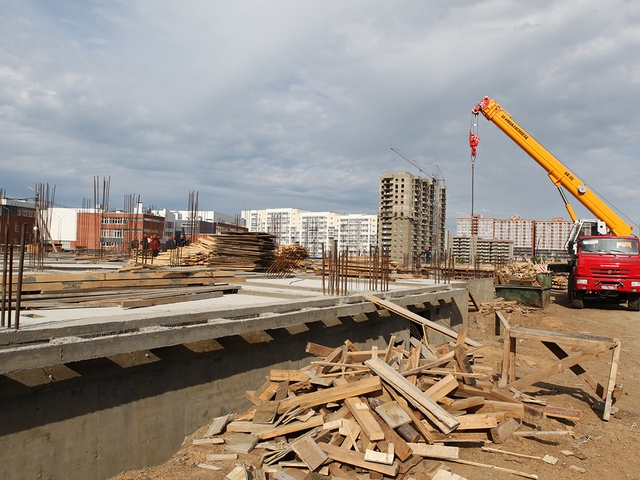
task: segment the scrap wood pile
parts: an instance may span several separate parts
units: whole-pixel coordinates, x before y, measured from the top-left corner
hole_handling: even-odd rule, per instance
[[[492,382],[493,368],[476,364],[475,352],[481,345],[466,337],[466,328],[457,333],[422,318],[420,323],[450,337],[452,342],[436,346],[413,339],[410,346],[396,343],[393,336],[386,348],[361,351],[349,340],[336,349],[309,342],[305,351],[319,358],[300,370],[271,370],[264,384],[256,390],[244,393],[254,406],[229,422],[229,415],[215,419],[204,438],[193,440],[198,445],[218,445],[217,451],[260,455],[254,466],[238,465],[227,466],[229,479],[261,478],[306,478],[310,471],[335,478],[353,478],[358,473],[373,472],[369,478],[402,478],[423,461],[437,460],[435,465],[425,464],[418,471],[430,471],[428,479],[462,478],[445,470],[438,462],[443,461],[497,470],[529,478],[539,478],[534,474],[461,458],[460,446],[474,447],[488,443],[502,443],[512,435],[539,437],[543,434],[571,433],[566,431],[542,432],[528,428],[518,431],[526,414],[577,419],[580,412],[527,405],[523,402],[542,402],[517,391],[517,398],[497,388]],[[225,469],[214,462],[238,458],[236,453],[217,453],[206,456],[209,463],[200,463],[199,467],[218,470]],[[412,318],[412,312],[395,306],[393,310]],[[528,457],[554,464],[553,457]]]
[[[117,272],[96,272],[72,273],[62,272],[23,274],[21,294],[21,309],[90,307],[117,306],[131,308],[217,297],[227,293],[236,293],[240,287],[229,283],[242,281],[231,274],[203,268],[146,268],[138,267],[124,268]],[[15,302],[18,281],[16,275],[13,281],[13,297]]]
[[[227,232],[229,233],[202,236],[196,241],[180,249],[181,266],[201,266],[214,267],[220,270],[237,271],[267,271],[275,259],[275,237],[269,233],[251,232]],[[153,265],[170,265],[172,252],[168,251],[160,253],[153,260]]]
[[[546,265],[541,265],[530,262],[520,262],[507,264],[496,272],[495,280],[497,284],[506,285],[535,286],[539,287],[541,286],[537,278],[537,274],[546,272]]]
[[[524,314],[539,310],[539,308],[534,307],[522,304],[515,300],[511,300],[507,301],[502,298],[496,298],[495,300],[488,302],[480,302],[478,305],[478,311],[483,314],[491,313],[499,311],[510,313],[515,313]]]
[[[297,269],[303,266],[303,262],[309,258],[309,253],[307,249],[298,245],[280,245],[277,250],[276,258],[265,274],[265,277],[270,278],[277,278],[284,277],[292,273]]]

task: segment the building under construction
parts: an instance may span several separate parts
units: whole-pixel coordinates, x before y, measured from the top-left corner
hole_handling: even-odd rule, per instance
[[[433,255],[443,256],[445,248],[446,188],[442,181],[432,178],[424,178],[405,172],[391,172],[380,176],[380,209],[378,229],[378,245],[388,249],[391,261],[407,266],[415,264],[418,260],[429,261]],[[425,254],[427,248],[429,253]]]

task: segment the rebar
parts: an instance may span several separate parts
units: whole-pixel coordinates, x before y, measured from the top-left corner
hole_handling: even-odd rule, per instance
[[[18,330],[19,328],[20,313],[21,307],[21,302],[22,284],[24,268],[24,263],[26,244],[26,233],[28,224],[24,223],[22,226],[21,239],[21,246],[19,264],[18,279],[16,299],[15,308],[15,329]]]

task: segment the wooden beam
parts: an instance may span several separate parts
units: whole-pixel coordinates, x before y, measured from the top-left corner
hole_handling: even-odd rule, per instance
[[[384,300],[372,295],[363,295],[364,299],[417,323],[424,325],[433,330],[454,340],[456,340],[458,336],[456,332],[424,318],[417,314],[390,301]],[[469,339],[465,339],[465,344],[475,347],[483,346],[479,342]]]
[[[344,399],[350,397],[368,394],[382,389],[381,381],[379,377],[371,377],[369,378],[357,381],[344,386],[337,386],[298,396],[281,400],[278,412],[280,414],[286,412],[289,408],[299,406],[315,406]]]
[[[448,433],[455,429],[460,423],[456,418],[447,412],[434,401],[418,388],[397,372],[381,360],[377,358],[365,362],[373,371],[387,383],[400,392],[415,406],[435,423],[444,433]]]

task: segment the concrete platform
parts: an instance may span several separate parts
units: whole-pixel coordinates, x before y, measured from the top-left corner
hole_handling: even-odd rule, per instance
[[[391,283],[389,293],[367,292],[365,284],[353,285],[349,296],[323,296],[321,279],[303,276],[269,281],[249,274],[239,293],[211,299],[128,310],[116,307],[26,311],[21,314],[21,330],[0,330],[0,408],[4,419],[0,426],[0,478],[35,478],[106,479],[122,471],[164,463],[180,446],[183,438],[221,414],[242,411],[250,406],[243,393],[258,388],[271,368],[301,368],[313,359],[304,351],[308,341],[336,348],[349,339],[360,348],[385,347],[393,335],[400,342],[409,340],[409,320],[377,308],[363,299],[363,294],[376,294],[454,330],[467,322],[468,294],[467,283],[439,284],[424,280],[406,280]]]

